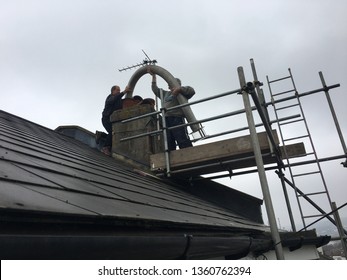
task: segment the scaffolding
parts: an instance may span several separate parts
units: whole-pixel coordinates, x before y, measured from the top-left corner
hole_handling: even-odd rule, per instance
[[[347,205],[345,204],[339,207],[331,200],[328,187],[326,183],[320,163],[338,159],[346,159],[342,166],[347,167],[347,151],[342,132],[331,100],[329,91],[340,86],[339,84],[327,86],[322,73],[318,72],[322,83],[322,88],[302,93],[298,93],[290,68],[288,76],[271,81],[267,75],[267,83],[270,91],[271,101],[266,102],[262,87],[263,85],[258,79],[253,59],[250,60],[254,82],[247,82],[242,67],[237,68],[241,88],[170,108],[165,108],[162,101],[160,110],[133,118],[121,121],[125,123],[149,116],[157,116],[157,119],[161,118],[161,123],[157,130],[121,139],[122,142],[140,137],[149,136],[163,135],[165,148],[163,153],[153,155],[151,166],[152,171],[158,176],[170,177],[179,175],[189,177],[192,183],[197,180],[216,179],[253,173],[258,173],[275,248],[277,259],[283,259],[283,253],[265,171],[275,170],[281,182],[289,217],[293,231],[297,231],[287,188],[289,186],[294,190],[299,208],[304,230],[322,219],[326,218],[338,228],[342,244],[346,254],[346,232],[343,228],[338,215],[338,210]],[[252,150],[251,155],[248,151],[240,154],[222,157],[216,153],[214,161],[211,159],[182,164],[183,155],[179,156],[180,150],[169,152],[166,140],[166,131],[180,127],[188,127],[187,126],[198,125],[202,131],[199,138],[192,140],[197,141],[204,140],[248,130]],[[324,91],[343,150],[344,154],[322,158],[318,157],[301,102],[301,98]],[[244,108],[235,111],[173,127],[167,127],[165,121],[165,115],[168,111],[186,107],[232,95],[242,95]],[[201,124],[238,115],[246,115],[247,121],[247,126],[211,135],[206,135]],[[309,193],[300,187],[298,178],[311,176],[319,176],[323,186],[321,190]],[[290,137],[286,136],[286,127],[303,123],[304,134]],[[292,88],[279,92],[274,92],[273,85],[289,79]],[[257,127],[262,127],[267,138],[266,147],[260,144],[261,134],[256,131]],[[303,201],[312,206],[316,213],[312,215],[307,215],[303,206]],[[316,200],[317,196],[323,196],[327,199],[324,207]],[[305,172],[295,172],[307,166],[315,166],[316,169]],[[269,107],[273,109],[276,118],[272,121],[269,116]],[[297,107],[297,112],[285,113],[282,117],[281,112]],[[190,148],[190,153],[194,154],[194,150],[204,149],[203,145]],[[276,123],[281,138],[277,140],[277,134],[272,127]],[[224,172],[224,174],[214,175],[208,177],[196,176],[213,173]],[[261,123],[255,123],[253,116],[255,112],[260,119]],[[216,150],[212,143],[207,145],[205,150]],[[307,224],[307,219],[318,218],[314,223]],[[284,170],[289,170],[290,179],[286,178]],[[248,169],[237,172],[237,167]],[[254,105],[251,107],[250,95]],[[227,146],[228,142],[222,143]],[[162,161],[161,165],[157,163]]]

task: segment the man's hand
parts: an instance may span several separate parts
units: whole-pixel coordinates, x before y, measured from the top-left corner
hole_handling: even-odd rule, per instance
[[[147,66],[147,73],[149,73],[152,77],[152,82],[156,82],[156,74],[154,74],[151,70],[150,66]]]
[[[154,75],[155,75],[151,70],[150,66],[147,66],[147,73],[148,73],[153,76]]]
[[[151,70],[150,66],[147,66],[147,71],[152,77],[152,82],[155,83],[156,83],[156,76]]]
[[[133,91],[132,90],[129,86],[126,86],[124,90],[125,93],[129,93]]]
[[[175,97],[176,96],[180,93],[181,93],[181,87],[177,87],[172,89],[172,93]]]

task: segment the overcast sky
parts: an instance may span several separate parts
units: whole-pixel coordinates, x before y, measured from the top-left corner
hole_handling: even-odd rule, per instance
[[[266,74],[271,79],[286,76],[290,66],[299,92],[322,88],[318,73],[322,71],[328,85],[340,83],[341,87],[330,92],[345,137],[347,128],[346,98],[347,62],[347,0],[324,1],[320,0],[265,0],[261,1],[231,0],[168,1],[148,0],[0,0],[0,109],[53,129],[61,125],[79,125],[91,131],[104,130],[100,120],[105,99],[113,85],[118,84],[123,90],[135,70],[119,72],[118,69],[142,62],[145,58],[142,49],[162,67],[196,89],[195,100],[239,88],[237,66],[244,66],[247,81],[253,81],[249,60],[253,58],[268,101],[269,93],[266,83]],[[343,153],[323,92],[303,99],[303,104],[319,157],[339,155]],[[323,164],[331,197],[339,206],[347,201],[347,170],[340,165],[341,159]],[[219,99],[212,104],[192,107],[197,119],[241,109],[243,104],[241,95],[235,95],[224,99]],[[282,227],[287,227],[288,223],[281,185],[272,172],[267,172],[276,215]],[[255,174],[222,181],[233,187],[262,199],[259,177]],[[214,124],[208,122],[205,126],[207,135],[244,126],[245,122],[236,118]],[[153,97],[150,87],[151,76],[146,75],[136,85],[135,93],[146,97]],[[166,84],[159,78],[159,84],[166,89]],[[342,213],[347,216],[346,206]],[[297,218],[298,228],[302,225]]]

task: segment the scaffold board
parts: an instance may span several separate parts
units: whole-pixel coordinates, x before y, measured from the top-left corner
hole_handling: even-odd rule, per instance
[[[253,149],[250,135],[247,135],[234,138],[196,146],[173,151],[170,152],[170,171],[186,169],[192,174],[200,175],[255,166],[256,164],[254,157]],[[264,164],[276,163],[276,157],[271,154],[268,138],[266,132],[259,132],[258,137],[260,146],[263,157]],[[163,172],[166,168],[165,153],[158,153],[150,156],[151,171],[155,172]],[[295,143],[297,144],[286,145],[287,157],[297,157],[306,155],[305,148],[303,143]],[[276,143],[278,146],[279,142],[276,130],[272,131]]]

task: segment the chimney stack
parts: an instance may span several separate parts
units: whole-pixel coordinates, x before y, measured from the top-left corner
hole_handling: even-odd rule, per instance
[[[157,134],[153,136],[148,135],[129,140],[121,141],[121,139],[138,135],[158,130],[157,123],[157,115],[148,116],[128,122],[122,123],[122,121],[128,119],[153,112],[155,111],[153,105],[147,104],[140,105],[138,104],[133,106],[124,108],[116,111],[111,115],[110,119],[112,123],[112,156],[115,158],[120,159],[139,168],[150,169],[150,155],[163,152],[164,150],[163,138],[161,134]]]

